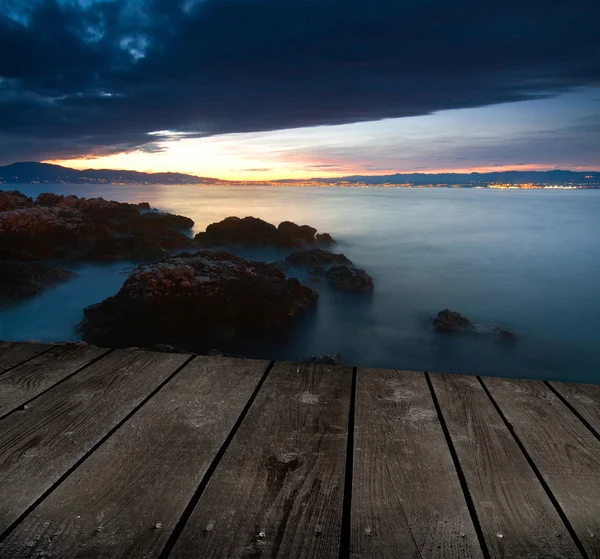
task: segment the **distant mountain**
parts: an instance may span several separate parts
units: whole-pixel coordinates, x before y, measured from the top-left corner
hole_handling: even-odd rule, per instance
[[[122,170],[78,170],[56,165],[34,162],[20,162],[6,166],[0,167],[0,183],[58,183],[81,184],[97,183],[116,184],[172,184],[176,185],[189,184],[211,184],[228,183],[217,179],[178,173],[150,173]]]
[[[572,183],[577,184],[600,183],[600,172],[578,172],[563,170],[553,170],[551,171],[512,171],[462,174],[458,173],[443,173],[431,174],[417,173],[407,174],[397,173],[392,175],[376,176],[351,176],[338,179],[350,182],[359,182],[367,184],[401,184],[405,183],[418,184],[455,184],[468,185],[472,183],[484,185],[490,183],[522,184],[526,183],[549,184],[563,185]]]
[[[242,184],[271,185],[316,184],[399,185],[403,184],[422,185],[445,185],[484,186],[491,183],[512,184],[573,185],[600,188],[600,172],[579,172],[559,170],[541,172],[531,171],[515,171],[461,174],[456,173],[428,174],[419,173],[405,174],[400,173],[378,176],[350,176],[334,178],[315,178],[307,180],[284,179],[268,181],[234,181],[177,173],[150,173],[122,170],[78,170],[60,166],[36,162],[22,162],[0,167],[0,183],[30,184],[35,183],[60,183],[79,184],[94,183],[117,184],[193,185],[204,184],[229,185]]]

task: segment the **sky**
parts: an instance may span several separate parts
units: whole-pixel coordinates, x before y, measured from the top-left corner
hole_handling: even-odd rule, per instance
[[[0,0],[0,52],[10,54],[0,56],[0,164],[37,159],[79,168],[103,168],[182,172],[227,179],[303,178],[402,172],[460,172],[517,169],[600,169],[600,3],[595,0],[464,1],[418,0]]]

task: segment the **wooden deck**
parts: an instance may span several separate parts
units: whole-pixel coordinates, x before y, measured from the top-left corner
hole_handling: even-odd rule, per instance
[[[72,346],[0,343],[0,559],[34,558],[157,557],[194,558],[427,558],[600,557],[600,386],[246,360]]]

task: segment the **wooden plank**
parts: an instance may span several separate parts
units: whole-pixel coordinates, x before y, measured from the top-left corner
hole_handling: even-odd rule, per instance
[[[600,442],[543,382],[497,378],[484,378],[483,381],[550,489],[590,557],[600,557]]]
[[[448,375],[431,375],[431,381],[469,489],[491,558],[519,557],[572,558],[581,557],[577,547],[531,467],[477,379],[472,376]]]
[[[157,557],[160,553],[215,456],[228,435],[266,370],[268,362],[204,357],[196,357],[103,444],[26,518],[0,547],[0,558],[49,556],[62,558],[81,557]]]
[[[34,343],[20,343],[2,342],[0,345],[0,374],[9,369],[51,348],[52,346],[50,345]]]
[[[424,374],[415,372],[391,370],[359,369],[357,377],[351,528],[351,558],[420,558],[459,557],[470,558],[483,556],[452,458]]]
[[[16,367],[0,376],[0,418],[18,408],[26,402],[38,395],[109,351],[91,346],[79,346],[71,344],[54,347],[48,351],[43,353]]]
[[[236,435],[216,470],[172,551],[171,557],[184,558],[262,557],[277,558],[337,558],[339,554],[349,407],[352,381],[352,369],[308,364],[279,363],[274,366]]]
[[[118,350],[109,354],[32,401],[25,410],[14,412],[0,422],[0,535],[16,520],[46,491],[112,429],[188,359],[188,355]]]
[[[584,418],[597,433],[600,433],[600,385],[582,384],[555,382],[550,382],[551,386]]]

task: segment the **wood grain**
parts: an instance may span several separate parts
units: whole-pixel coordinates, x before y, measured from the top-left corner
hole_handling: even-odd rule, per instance
[[[550,489],[569,521],[589,556],[595,558],[600,557],[600,442],[543,382],[498,378],[484,378],[483,381]]]
[[[352,505],[351,558],[434,558],[443,557],[470,558],[483,556],[446,440],[441,427],[424,373],[391,370],[359,369],[357,377]]]
[[[106,441],[68,478],[26,518],[1,546],[0,558],[49,556],[62,558],[83,557],[157,557],[221,446],[228,435],[266,370],[268,362],[197,356]]]
[[[0,535],[30,506],[114,427],[188,359],[187,355],[118,350],[109,354],[32,401],[26,410],[14,412],[0,422]]]
[[[582,384],[555,382],[550,382],[551,386],[567,400],[572,407],[589,423],[596,433],[600,433],[600,385]]]
[[[25,361],[36,355],[41,353],[53,347],[50,345],[34,343],[22,343],[0,342],[0,374],[1,374],[8,369]]]
[[[55,347],[0,375],[0,418],[46,390],[110,350],[87,346],[65,345]]]
[[[339,550],[349,407],[352,379],[352,369],[308,364],[277,363],[272,370],[200,499],[172,552],[171,558],[248,558],[252,557],[287,558],[338,558]]]
[[[573,559],[581,555],[560,517],[519,447],[475,376],[431,375],[431,381],[469,489],[491,558],[513,558],[536,557]]]

